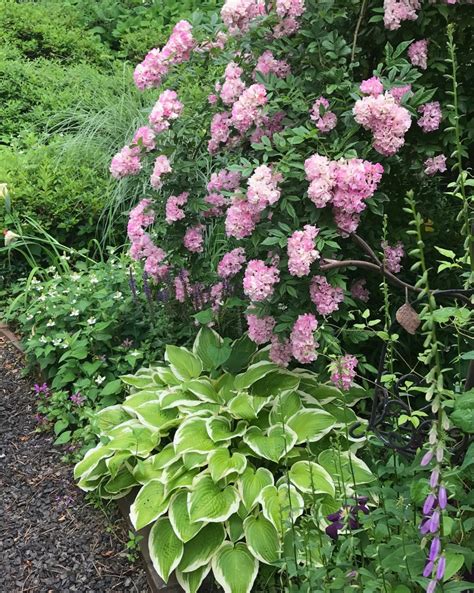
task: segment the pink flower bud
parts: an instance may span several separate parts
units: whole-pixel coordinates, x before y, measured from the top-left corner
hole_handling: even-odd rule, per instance
[[[433,457],[433,453],[430,449],[430,451],[426,452],[421,461],[420,464],[423,467],[427,466],[431,461]]]

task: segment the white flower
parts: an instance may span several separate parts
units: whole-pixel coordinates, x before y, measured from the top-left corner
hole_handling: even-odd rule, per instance
[[[21,236],[16,233],[12,231],[7,230],[4,234],[4,240],[5,246],[7,246],[13,242],[18,238]]]
[[[92,317],[88,319],[87,322],[90,325],[94,325],[96,322],[96,318]]]
[[[46,295],[42,295],[38,297],[38,301],[42,302],[46,301],[47,298]]]
[[[40,343],[45,344],[49,341],[48,340],[47,337],[43,336],[41,336],[39,340]]]
[[[135,350],[130,352],[130,355],[134,357],[137,357],[141,355],[141,352],[137,350]]]
[[[76,304],[77,303],[77,299],[73,299],[71,302],[71,304]]]
[[[0,183],[0,197],[6,198],[8,195],[8,187],[7,183]]]
[[[62,292],[62,294],[66,295],[69,294],[70,290],[68,289],[64,289]]]
[[[28,314],[30,315],[27,315],[26,319],[29,321],[33,319],[33,315],[32,314]]]
[[[63,253],[64,254],[60,256],[60,258],[66,261],[69,261],[71,259],[69,255],[68,257],[67,255]]]
[[[96,385],[101,385],[105,380],[106,378],[104,376],[98,375],[95,380],[95,382],[98,384]]]
[[[80,312],[78,309],[72,309],[70,313],[70,314],[71,317],[75,317],[79,316]]]
[[[61,346],[63,349],[67,349],[68,348],[68,344],[64,341]]]
[[[114,293],[113,298],[115,300],[121,300],[123,296],[122,293],[123,292],[117,291],[118,292]]]
[[[80,280],[81,279],[81,275],[78,273],[72,273],[71,276],[71,280],[76,281]]]
[[[96,276],[91,276],[90,279],[90,283],[93,284],[97,284],[99,281]]]
[[[55,326],[55,322],[51,319],[49,319],[46,325],[47,327],[51,327]]]
[[[40,281],[35,277],[31,280],[31,284],[34,285],[40,284]]]
[[[57,347],[57,346],[61,345],[62,341],[62,339],[58,338],[57,339],[53,339],[52,344],[53,342],[53,346]]]

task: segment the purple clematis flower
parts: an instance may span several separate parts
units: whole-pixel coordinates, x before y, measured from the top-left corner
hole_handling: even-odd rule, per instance
[[[350,506],[349,505],[345,506],[338,511],[327,516],[327,519],[332,523],[325,530],[326,534],[334,540],[338,540],[339,531],[345,528],[353,529],[357,529],[361,526],[358,520],[358,511],[362,512],[367,515],[370,511],[366,504],[368,501],[368,497],[358,497],[356,500],[357,504]]]

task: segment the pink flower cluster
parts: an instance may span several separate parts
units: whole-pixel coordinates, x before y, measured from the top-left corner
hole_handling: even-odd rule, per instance
[[[305,276],[309,274],[311,264],[319,258],[319,252],[315,248],[315,241],[320,229],[311,225],[305,225],[304,230],[296,230],[288,239],[287,247],[289,260],[288,263],[288,268],[291,275],[299,277]]]
[[[216,91],[219,92],[221,98],[224,104],[229,105],[233,104],[240,96],[247,87],[241,78],[243,71],[235,62],[230,62],[226,67],[224,75],[225,79],[222,85],[219,83],[216,84]]]
[[[276,59],[271,51],[267,50],[259,57],[253,75],[255,79],[256,73],[260,73],[266,76],[270,74],[274,74],[280,78],[285,78],[290,74],[291,70],[290,65],[285,61]]]
[[[219,216],[223,214],[224,209],[228,204],[228,198],[220,192],[225,191],[231,191],[237,188],[240,182],[240,173],[228,171],[225,168],[217,173],[213,173],[207,187],[209,193],[203,200],[212,207],[203,213],[205,217],[215,216]]]
[[[261,115],[259,119],[258,124],[256,128],[252,133],[249,140],[253,143],[257,143],[260,142],[263,136],[267,136],[270,140],[272,138],[274,133],[281,131],[283,129],[282,122],[285,116],[285,112],[278,112],[272,115]]]
[[[256,314],[247,314],[246,316],[248,327],[248,334],[250,339],[257,344],[260,345],[267,343],[272,339],[272,333],[276,323],[275,319],[271,316],[258,317]]]
[[[125,145],[113,158],[109,170],[114,178],[119,179],[129,175],[135,175],[139,173],[141,169],[141,163],[139,155],[135,149]]]
[[[229,252],[224,255],[218,265],[217,273],[219,277],[226,279],[234,277],[235,275],[239,273],[246,259],[245,256],[245,252],[243,248],[235,248]]]
[[[423,39],[412,43],[409,47],[407,52],[410,60],[411,64],[418,67],[423,70],[427,70],[428,48],[428,39]]]
[[[292,329],[290,337],[291,351],[294,358],[299,362],[303,364],[311,363],[317,359],[317,349],[319,345],[315,340],[314,333],[318,326],[318,323],[314,315],[310,314],[299,315]]]
[[[242,239],[251,235],[260,218],[260,214],[256,207],[248,202],[245,198],[240,197],[236,195],[233,199],[231,204],[226,213],[225,227],[227,236],[231,236],[237,239]]]
[[[426,175],[433,175],[438,172],[444,172],[447,170],[446,163],[446,156],[442,154],[427,159],[424,163],[424,167],[425,165],[424,171]]]
[[[382,246],[384,253],[384,265],[387,270],[392,273],[396,274],[401,271],[401,267],[400,263],[405,254],[403,245],[400,241],[392,248],[387,242],[383,242]]]
[[[241,133],[245,133],[252,125],[257,124],[261,113],[260,108],[267,103],[267,94],[264,85],[260,84],[253,84],[242,92],[238,100],[233,104],[231,114],[233,126]]]
[[[291,35],[299,29],[300,25],[299,18],[303,13],[305,8],[304,5],[304,0],[276,0],[276,11],[281,20],[276,26],[273,31],[273,37],[278,38]]]
[[[171,65],[180,63],[189,59],[191,51],[194,46],[194,41],[192,35],[192,28],[191,24],[183,20],[176,24],[168,41],[161,50],[156,48],[151,50],[142,62],[136,66],[134,73],[134,80],[138,89],[143,90],[148,88],[159,87],[163,78],[168,72]]]
[[[232,123],[231,114],[228,112],[224,112],[220,113],[217,113],[212,117],[210,129],[211,137],[208,143],[208,151],[212,154],[216,152],[219,148],[220,144],[226,144],[230,138]]]
[[[137,149],[138,155],[142,149],[147,152],[151,151],[155,149],[155,132],[151,128],[146,126],[141,126],[136,132],[132,140],[132,148]]]
[[[186,230],[186,232],[183,239],[183,243],[186,249],[194,253],[199,253],[203,251],[203,232],[204,226],[199,224]]]
[[[151,201],[145,198],[130,212],[127,230],[128,236],[131,242],[130,256],[137,261],[144,259],[145,263],[144,269],[156,281],[165,277],[168,272],[168,266],[160,263],[165,259],[166,255],[162,249],[155,246],[149,234],[144,230],[154,222],[155,215],[153,211],[150,207]]]
[[[305,162],[306,177],[311,182],[308,191],[308,196],[319,209],[332,202],[335,220],[342,233],[350,233],[355,231],[359,222],[360,214],[366,207],[365,200],[373,196],[381,179],[383,172],[382,165],[359,159],[342,159],[338,161],[331,161],[326,157],[316,154],[308,158]]]
[[[237,35],[246,32],[249,28],[252,21],[258,17],[265,14],[265,0],[227,0],[221,10],[221,17],[224,23],[228,27],[230,35]]]
[[[182,112],[183,104],[178,99],[177,93],[172,90],[166,90],[161,93],[150,114],[149,118],[149,122],[155,132],[158,133],[165,131],[170,127],[170,121],[178,118]]]
[[[394,30],[400,28],[402,21],[411,20],[411,21],[416,20],[418,15],[417,11],[421,8],[420,0],[384,0],[384,24],[387,29]]]
[[[186,204],[189,196],[189,192],[184,192],[176,196],[170,196],[167,200],[165,209],[166,215],[166,222],[169,224],[182,220],[185,216],[185,214],[181,207]]]
[[[383,93],[384,90],[383,85],[379,78],[375,76],[370,78],[363,81],[362,82],[359,87],[360,90],[363,94],[377,96]]]
[[[292,350],[290,342],[287,338],[282,342],[277,336],[273,336],[271,340],[271,346],[269,356],[271,361],[278,365],[283,367],[287,367],[291,359],[292,354]]]
[[[366,287],[366,281],[363,277],[353,282],[350,288],[350,291],[353,298],[357,298],[363,302],[368,302],[370,295],[370,293]]]
[[[161,177],[165,174],[171,173],[172,169],[168,159],[165,155],[161,155],[156,158],[154,165],[154,169],[150,178],[150,182],[152,187],[157,190],[161,188],[163,183]]]
[[[362,83],[361,88],[369,89],[363,84],[372,81],[370,86],[372,93],[368,96],[362,98],[357,101],[353,109],[355,121],[373,133],[373,149],[386,156],[393,156],[404,144],[404,137],[411,125],[411,117],[409,111],[398,103],[394,96],[389,92],[383,93],[374,92],[380,90],[374,79]]]
[[[356,357],[352,355],[346,355],[341,357],[333,363],[331,376],[330,378],[332,383],[339,388],[346,391],[349,390],[356,375],[356,368],[358,365],[358,361]]]
[[[412,85],[408,84],[400,87],[395,87],[390,90],[390,93],[394,98],[399,105],[403,98],[406,94],[411,92],[411,86]]]
[[[252,302],[259,302],[271,297],[274,291],[274,286],[279,280],[279,271],[274,265],[268,266],[261,260],[251,260],[248,264],[244,275],[243,286],[245,295],[249,297]]]
[[[312,106],[310,118],[315,122],[316,126],[320,131],[322,133],[327,133],[336,127],[337,123],[337,117],[334,112],[329,111],[329,101],[323,97],[318,98]],[[323,108],[323,112],[321,112],[321,107]]]
[[[310,296],[312,301],[316,306],[317,311],[322,315],[328,315],[339,309],[339,305],[344,299],[344,293],[341,287],[334,287],[330,284],[328,282],[324,276],[317,275],[312,278],[310,289]]]
[[[439,101],[432,102],[426,103],[418,108],[418,111],[421,115],[417,123],[422,129],[425,133],[437,130],[439,126],[442,119],[442,113]]]
[[[184,303],[187,297],[190,293],[191,288],[189,271],[182,269],[178,275],[174,280],[175,297],[178,302]]]

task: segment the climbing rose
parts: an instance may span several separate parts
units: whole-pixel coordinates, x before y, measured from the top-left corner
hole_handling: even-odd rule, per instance
[[[161,93],[150,114],[149,118],[149,122],[155,132],[158,133],[165,131],[170,127],[170,121],[178,118],[182,112],[183,104],[178,99],[177,92],[170,90],[166,90]]]
[[[248,202],[248,201],[237,196],[235,196],[226,214],[225,227],[227,236],[231,236],[240,239],[250,236],[259,220],[259,213],[256,207]]]
[[[418,112],[422,115],[418,120],[418,124],[422,129],[425,133],[428,132],[434,131],[438,129],[442,118],[442,114],[440,106],[440,103],[436,101],[437,102],[432,102],[426,103],[418,108]]]
[[[267,96],[265,87],[261,84],[254,84],[243,91],[239,98],[233,105],[231,114],[233,126],[241,133],[246,132],[251,126],[257,122],[261,114],[260,109],[267,101]]]
[[[400,263],[405,254],[403,244],[399,241],[393,248],[385,241],[381,244],[384,252],[384,264],[386,269],[390,272],[396,274],[401,271],[401,267]]]
[[[228,142],[231,132],[232,121],[231,114],[227,112],[217,113],[212,118],[210,129],[211,137],[208,143],[208,151],[212,154],[216,152],[221,144],[225,144]]]
[[[383,93],[384,90],[383,85],[379,78],[374,76],[369,79],[364,80],[360,85],[360,90],[363,94],[377,96]]]
[[[280,341],[280,340],[277,336],[273,336],[271,340],[271,346],[269,356],[271,361],[278,365],[283,367],[287,367],[291,359],[292,351],[291,346],[289,340]]]
[[[272,296],[274,290],[274,286],[279,280],[279,270],[274,266],[268,266],[261,260],[251,260],[246,269],[243,282],[244,293],[254,302],[262,301]]]
[[[121,149],[121,151],[114,156],[111,162],[110,168],[110,172],[114,178],[119,179],[129,175],[135,175],[139,173],[141,169],[141,164],[139,155],[137,155],[135,149],[126,146]]]
[[[266,165],[259,165],[254,172],[248,181],[247,199],[249,203],[255,207],[258,212],[263,210],[267,207],[276,203],[280,199],[281,192],[277,184],[282,180],[282,176],[278,173],[274,173],[270,167]]]
[[[277,60],[271,51],[267,50],[260,56],[257,62],[253,75],[254,79],[257,72],[262,74],[266,76],[272,73],[280,78],[284,78],[289,75],[291,70],[289,65],[286,61],[282,60]]]
[[[199,253],[203,251],[203,237],[202,232],[205,226],[201,225],[197,225],[192,227],[187,230],[183,239],[183,243],[186,248],[190,251],[194,253]]]
[[[425,168],[424,169],[425,174],[429,175],[433,175],[438,172],[444,172],[447,170],[446,163],[446,156],[442,154],[427,159],[424,163]]]
[[[166,223],[171,224],[184,218],[186,213],[180,208],[186,204],[189,196],[189,192],[184,192],[176,196],[170,196],[167,201],[165,209],[166,213]]]
[[[165,155],[161,155],[156,158],[153,171],[150,180],[152,187],[157,190],[161,188],[163,183],[161,179],[162,175],[173,172],[168,159]]]
[[[331,131],[337,124],[337,116],[333,112],[329,111],[329,101],[323,97],[318,98],[312,106],[310,118],[315,122],[317,128],[323,133]],[[322,106],[323,110],[320,110]]]
[[[243,248],[236,248],[231,251],[225,254],[219,263],[217,271],[219,277],[224,278],[231,278],[240,272],[242,266],[245,262],[245,252]]]
[[[230,62],[225,69],[225,80],[220,89],[220,96],[224,104],[229,105],[233,104],[241,95],[246,88],[245,84],[241,78],[243,71],[235,62]]]
[[[221,10],[221,16],[224,23],[228,28],[231,35],[237,35],[246,32],[249,28],[251,21],[258,17],[265,14],[265,4],[264,0],[227,0]]]
[[[138,129],[135,134],[132,141],[132,146],[138,149],[138,155],[141,149],[143,149],[147,152],[154,150],[155,146],[155,134],[153,130],[147,126],[143,126]]]
[[[339,358],[332,366],[331,380],[333,384],[343,390],[349,390],[356,375],[356,371],[355,370],[358,364],[358,361],[356,357],[352,355],[346,355]]]
[[[271,316],[258,317],[256,314],[247,314],[246,316],[248,327],[248,334],[250,339],[257,344],[260,345],[264,344],[270,341],[272,337],[272,332],[276,323],[275,319]]]
[[[296,230],[289,239],[287,247],[289,260],[288,263],[288,268],[291,275],[299,277],[305,276],[310,273],[310,266],[315,260],[319,258],[319,252],[315,248],[315,239],[319,232],[319,228],[306,224],[303,231]]]
[[[317,353],[316,351],[319,345],[315,340],[314,335],[314,331],[318,328],[318,323],[314,315],[310,314],[305,314],[299,316],[293,327],[290,337],[291,349],[293,357],[302,364],[306,364],[315,361],[317,358]]]
[[[366,283],[366,279],[362,278],[353,282],[350,288],[350,291],[353,298],[357,298],[363,302],[368,302],[370,295],[369,290],[365,287]]]
[[[416,20],[418,15],[417,11],[421,8],[421,4],[419,0],[384,0],[384,24],[387,29],[394,30],[400,28],[402,21],[409,20]]]
[[[412,43],[409,47],[407,52],[409,58],[412,65],[420,67],[420,69],[425,70],[427,69],[428,49],[428,39],[423,39]]]
[[[344,299],[344,293],[341,287],[334,287],[329,284],[324,276],[318,275],[313,277],[310,287],[310,296],[312,301],[316,306],[317,311],[322,315],[328,315],[339,309],[339,305]]]
[[[190,283],[190,275],[188,270],[182,269],[179,274],[174,280],[175,293],[175,297],[178,302],[184,303],[187,297],[190,293],[191,286]]]
[[[410,84],[399,87],[395,87],[390,90],[390,94],[394,97],[395,101],[399,104],[407,93],[411,92],[411,86]]]

